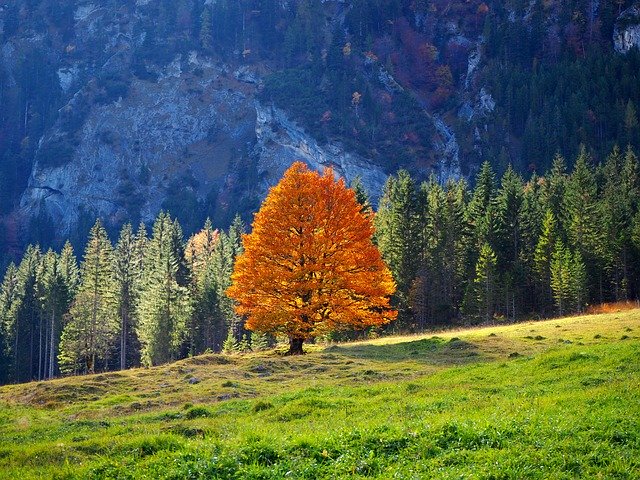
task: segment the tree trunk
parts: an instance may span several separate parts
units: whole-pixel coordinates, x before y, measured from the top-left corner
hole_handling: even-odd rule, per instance
[[[52,313],[51,321],[50,338],[49,356],[48,369],[48,379],[53,379],[54,375],[55,351],[55,318],[56,314],[54,309]]]
[[[290,348],[286,355],[302,355],[304,354],[303,349],[303,344],[304,340],[303,338],[299,338],[289,337]]]

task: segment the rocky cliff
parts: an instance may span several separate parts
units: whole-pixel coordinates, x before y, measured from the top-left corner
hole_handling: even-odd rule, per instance
[[[563,99],[549,96],[550,108],[540,100],[545,94],[534,89],[534,77],[566,57],[581,63],[588,45],[605,52],[614,48],[623,54],[639,43],[639,6],[625,1],[620,16],[613,6],[599,2],[439,1],[420,2],[324,0],[126,0],[115,2],[80,0],[11,0],[0,6],[0,100],[4,109],[0,124],[0,153],[5,162],[0,171],[0,215],[17,219],[25,238],[33,219],[49,221],[61,239],[99,215],[114,228],[125,222],[151,221],[161,208],[170,209],[192,231],[208,216],[222,226],[238,211],[249,215],[291,162],[302,159],[315,168],[330,166],[348,181],[359,176],[375,202],[387,175],[402,167],[423,178],[435,173],[442,182],[451,178],[472,177],[481,161],[488,159],[504,169],[509,162],[521,170],[541,168],[530,156],[541,149],[524,145],[551,124],[545,119],[585,118],[585,139],[566,136],[570,147],[589,138],[591,125],[608,149],[611,142],[600,126],[616,124],[608,118],[599,118],[588,97],[578,112],[557,110]],[[632,95],[614,101],[625,108]]]

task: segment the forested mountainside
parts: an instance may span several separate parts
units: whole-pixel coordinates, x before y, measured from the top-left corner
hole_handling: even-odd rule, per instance
[[[630,0],[484,0],[131,0],[109,1],[63,0],[8,0],[0,8],[0,176],[1,250],[6,258],[19,253],[28,241],[46,246],[69,236],[80,247],[97,215],[113,233],[125,222],[151,221],[162,207],[176,214],[187,233],[195,231],[208,215],[216,225],[227,226],[237,210],[247,215],[256,208],[267,189],[296,158],[316,167],[330,165],[349,179],[360,176],[371,194],[378,194],[387,175],[403,166],[419,179],[435,173],[441,178],[472,177],[486,159],[501,173],[511,164],[521,173],[546,172],[556,151],[575,159],[580,143],[586,146],[595,162],[603,160],[614,144],[638,146],[640,135],[636,107],[640,100],[639,77],[640,6]]]

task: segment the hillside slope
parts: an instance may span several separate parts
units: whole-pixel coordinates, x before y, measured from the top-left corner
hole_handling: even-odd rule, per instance
[[[200,356],[167,366],[0,388],[0,478],[461,478],[638,478],[640,471],[640,313],[636,311],[440,333],[432,336],[386,338],[358,343],[310,348],[311,352],[300,358],[285,358],[271,352],[241,356]]]

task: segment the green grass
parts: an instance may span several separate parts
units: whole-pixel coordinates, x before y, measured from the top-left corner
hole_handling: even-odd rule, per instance
[[[0,388],[0,478],[218,479],[321,478],[480,478],[485,479],[560,478],[640,478],[640,311],[627,312],[449,332],[410,337],[397,337],[325,347],[311,346],[309,354],[297,358],[283,357],[275,352],[245,356],[201,356],[166,366]]]

